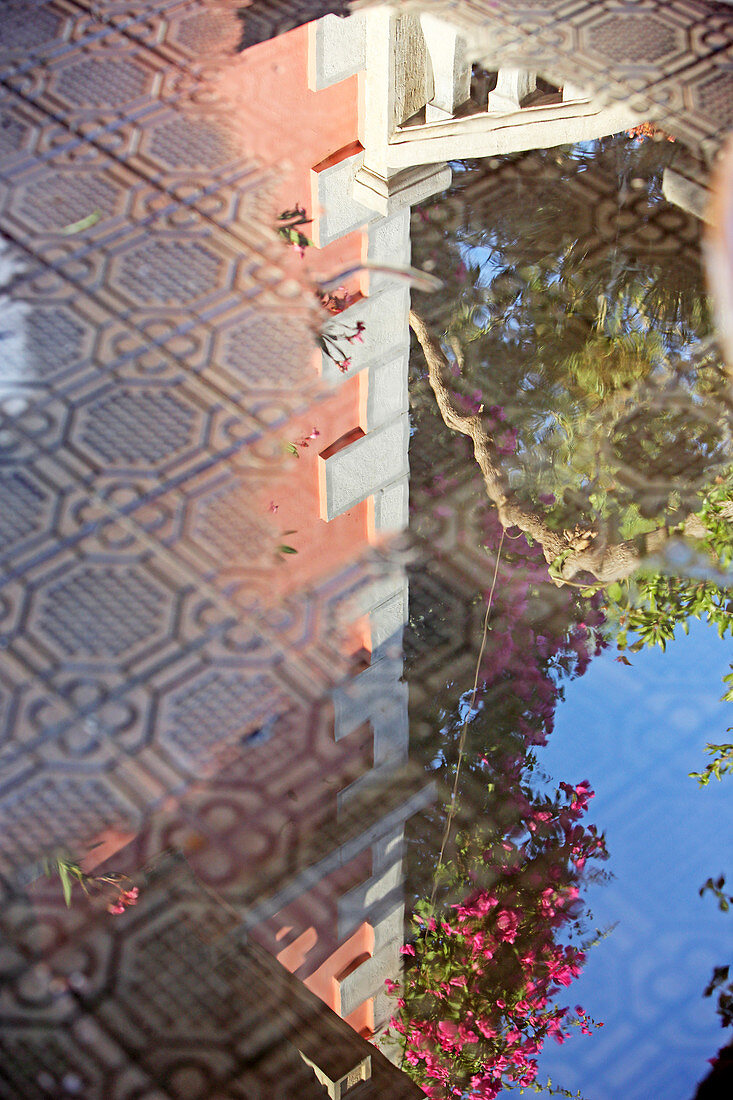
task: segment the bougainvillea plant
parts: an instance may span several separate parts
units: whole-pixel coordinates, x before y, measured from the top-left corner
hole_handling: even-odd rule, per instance
[[[332,323],[319,334],[319,344],[322,350],[337,366],[341,373],[347,373],[352,361],[347,349],[342,348],[343,343],[363,343],[363,336],[366,326],[364,322],[360,320],[350,325],[341,322],[337,324]],[[321,306],[330,314],[337,315],[343,312],[358,300],[360,296],[348,291],[343,287],[339,287],[335,292],[317,292]]]
[[[73,884],[77,882],[87,896],[102,896],[107,903],[107,911],[114,915],[123,914],[126,909],[135,905],[139,897],[139,888],[132,885],[128,876],[116,872],[100,875],[91,875],[85,872],[78,863],[59,855],[45,858],[43,862],[44,871],[49,878],[58,875],[67,909],[71,905]]]
[[[579,823],[593,794],[588,783],[561,784],[554,797],[532,794],[519,783],[521,763],[506,768],[504,790],[497,789],[497,772],[487,765],[487,778],[497,799],[509,799],[520,810],[511,829],[476,830],[470,837],[458,837],[456,857],[442,868],[453,889],[473,885],[463,900],[440,912],[427,901],[417,904],[413,920],[415,934],[403,949],[406,963],[403,989],[388,981],[388,991],[398,995],[390,1027],[402,1048],[404,1067],[430,1097],[470,1096],[491,1100],[507,1087],[532,1087],[537,1075],[537,1057],[547,1036],[563,1042],[572,1023],[588,1034],[594,1024],[579,1005],[573,1010],[553,1003],[556,996],[580,974],[586,955],[581,946],[560,942],[563,926],[579,926],[581,911],[579,892],[590,861],[606,859],[605,841],[594,827]]]

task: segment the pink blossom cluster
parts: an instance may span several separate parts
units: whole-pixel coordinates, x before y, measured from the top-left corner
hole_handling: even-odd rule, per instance
[[[120,891],[119,895],[107,906],[107,910],[112,914],[117,915],[124,913],[126,908],[136,905],[139,895],[139,889],[135,887],[130,888],[132,889]]]
[[[604,841],[593,826],[586,828],[579,822],[594,794],[586,780],[576,785],[562,784],[554,799],[532,795],[527,789],[515,786],[517,770],[510,765],[505,798],[513,791],[521,814],[508,831],[483,840],[481,850],[461,849],[468,879],[489,878],[493,885],[476,887],[452,907],[452,917],[435,916],[418,906],[415,938],[402,949],[408,966],[401,994],[397,982],[387,981],[387,991],[399,995],[390,1025],[403,1046],[406,1065],[427,1096],[439,1099],[465,1095],[494,1098],[505,1088],[529,1086],[537,1077],[537,1057],[547,1036],[562,1044],[567,1038],[569,1023],[577,1023],[586,1035],[592,1022],[579,1005],[573,1017],[568,1008],[553,1005],[554,997],[580,975],[586,954],[573,944],[557,942],[560,929],[578,916],[581,873],[589,858],[605,859]]]

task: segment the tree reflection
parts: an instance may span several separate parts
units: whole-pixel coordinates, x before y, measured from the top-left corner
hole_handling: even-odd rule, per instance
[[[439,733],[440,771],[458,798],[421,827],[413,848],[412,874],[414,892],[424,895],[414,908],[414,935],[406,947],[406,980],[398,998],[392,1025],[403,1051],[404,1065],[427,1092],[434,1097],[464,1094],[491,1097],[514,1083],[530,1087],[537,1074],[537,1055],[548,1035],[562,1043],[572,1022],[589,1032],[591,1023],[578,1005],[573,1012],[555,999],[580,973],[588,944],[581,889],[588,880],[605,876],[597,864],[606,858],[604,838],[583,820],[592,792],[587,781],[548,788],[537,768],[534,747],[547,743],[565,679],[582,674],[603,644],[598,597],[590,607],[573,588],[547,590],[541,548],[505,538],[495,513],[486,507],[483,536],[497,567],[490,622],[478,662],[476,692],[436,700],[424,722]],[[423,746],[428,756],[437,749],[435,736]],[[441,832],[443,841],[437,872],[435,858]]]
[[[493,174],[480,167],[463,172],[452,199],[456,223],[447,230],[437,206],[423,210],[414,227],[417,262],[448,272],[448,308],[418,307],[410,321],[425,356],[429,380],[445,423],[470,438],[487,494],[506,528],[517,528],[539,543],[556,583],[611,584],[632,575],[649,553],[661,552],[675,533],[705,539],[705,493],[716,474],[729,486],[730,407],[728,377],[715,356],[701,274],[694,258],[697,228],[687,226],[688,249],[665,249],[659,181],[667,144],[645,143],[660,151],[654,165],[624,136],[577,154],[537,153],[516,163],[531,163],[536,171],[514,171],[510,160]],[[610,205],[611,183],[615,194],[636,186],[633,208]],[[733,513],[729,494],[718,515],[729,521]]]
[[[585,1014],[554,1003],[583,966],[588,916],[583,914],[582,888],[606,856],[603,838],[582,820],[592,793],[587,781],[546,789],[532,747],[546,743],[564,678],[580,674],[610,636],[632,649],[665,642],[695,614],[726,632],[732,626],[725,571],[731,563],[733,503],[729,462],[730,402],[728,375],[716,356],[696,251],[699,228],[681,213],[673,250],[660,238],[661,172],[674,151],[666,144],[617,137],[584,149],[509,158],[487,173],[484,166],[463,165],[452,195],[417,212],[413,233],[416,265],[439,271],[449,286],[444,300],[419,302],[410,320],[427,369],[422,378],[433,398],[429,447],[434,455],[459,436],[468,441],[483,529],[475,535],[489,550],[488,574],[497,563],[499,582],[473,696],[449,685],[423,716],[426,755],[454,792],[454,803],[434,815],[414,844],[415,934],[406,948],[406,973],[393,1021],[407,1068],[430,1096],[495,1096],[506,1086],[534,1087],[538,1053],[549,1034],[562,1041],[571,1021],[590,1031]],[[693,575],[671,576],[664,555],[683,538],[693,547]],[[431,493],[444,491],[446,479],[432,469]]]

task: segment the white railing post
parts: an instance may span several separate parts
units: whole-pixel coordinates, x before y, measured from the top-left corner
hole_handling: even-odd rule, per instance
[[[536,74],[519,69],[499,69],[496,88],[490,92],[488,98],[488,112],[509,112],[519,110],[522,100],[536,89]]]

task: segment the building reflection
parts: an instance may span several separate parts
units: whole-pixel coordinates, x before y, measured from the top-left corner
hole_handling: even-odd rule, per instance
[[[71,149],[53,157],[29,142],[12,151],[15,194],[3,227],[29,255],[20,270],[9,397],[3,416],[15,455],[8,499],[8,603],[2,605],[3,696],[8,725],[0,822],[3,892],[2,1086],[11,1097],[198,1097],[418,1096],[422,1092],[374,1046],[390,1015],[384,980],[398,976],[404,934],[404,825],[435,798],[422,768],[411,763],[401,641],[408,614],[407,569],[399,540],[408,524],[410,209],[450,185],[450,160],[525,150],[615,133],[650,117],[648,109],[604,97],[558,62],[557,84],[545,82],[521,56],[502,66],[489,35],[378,6],[345,20],[330,15],[233,55],[242,30],[233,10],[204,25],[187,11],[172,12],[153,43],[141,20],[125,26],[124,59],[137,106],[88,118],[74,83],[118,71],[94,51],[116,23],[93,28],[80,60],[73,45],[17,110],[22,116],[63,109]],[[90,876],[125,874],[140,890],[138,902],[115,916],[76,886],[66,908],[58,877],[42,877],[42,860],[62,854]],[[467,605],[479,587],[483,560],[452,586],[450,574],[421,577],[427,606],[440,585]],[[273,235],[283,211],[304,209],[302,256]],[[337,308],[326,323],[341,357],[315,347],[324,312],[311,290],[327,283]],[[100,208],[85,237],[59,231],[47,208],[60,208],[66,231],[85,220],[89,200]],[[75,160],[75,142],[102,123],[106,144]],[[439,679],[433,632],[424,667]]]

